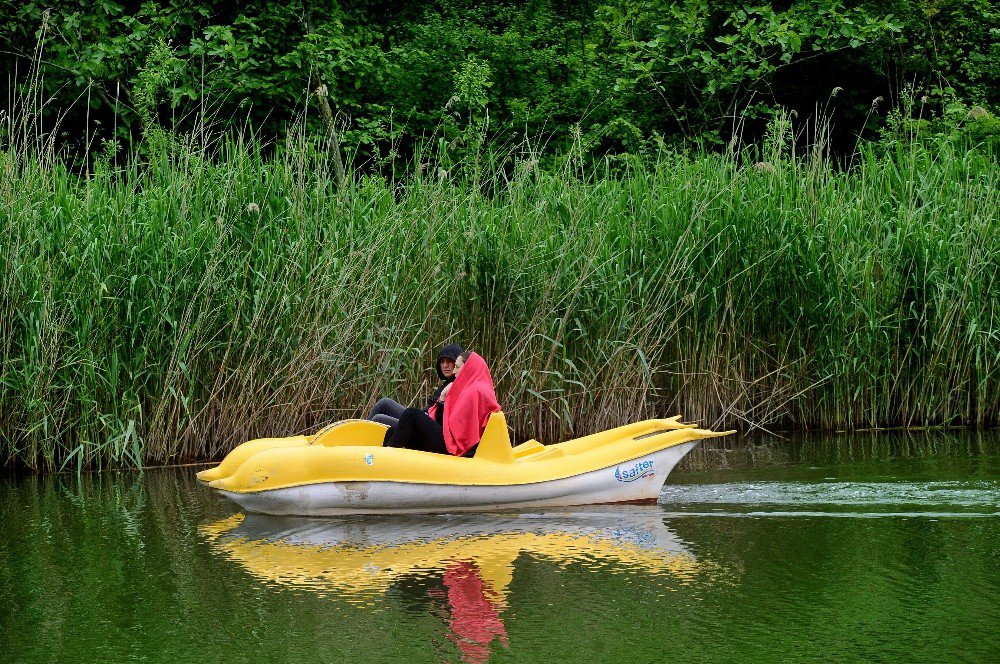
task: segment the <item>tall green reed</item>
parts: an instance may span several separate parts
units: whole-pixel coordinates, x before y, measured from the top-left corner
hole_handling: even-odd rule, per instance
[[[395,181],[358,171],[340,187],[321,144],[293,130],[285,142],[271,147],[248,135],[224,135],[205,145],[176,136],[140,144],[128,159],[98,159],[91,173],[76,174],[50,150],[47,158],[11,139],[0,154],[0,439],[6,461],[37,468],[122,466],[216,457],[247,438],[307,431],[335,419],[361,416],[382,394],[413,403],[431,388],[434,349],[454,340],[486,356],[516,436],[551,442],[640,419],[679,412],[710,427],[844,429],[948,424],[995,425],[1000,404],[1000,239],[1000,171],[993,156],[951,141],[903,146],[886,154],[864,145],[849,169],[834,168],[820,149],[799,157],[778,142],[764,154],[662,153],[655,161],[589,166],[574,154],[542,169],[531,151],[480,156],[463,167],[431,149],[417,155],[413,171]]]

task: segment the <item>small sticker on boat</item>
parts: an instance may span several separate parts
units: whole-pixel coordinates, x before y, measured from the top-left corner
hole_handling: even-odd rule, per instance
[[[619,466],[615,468],[614,476],[617,481],[624,482],[632,482],[643,478],[655,476],[654,462],[651,460],[637,462],[629,466]]]
[[[374,461],[373,454],[366,454],[365,457],[365,462],[368,466],[373,465]]]

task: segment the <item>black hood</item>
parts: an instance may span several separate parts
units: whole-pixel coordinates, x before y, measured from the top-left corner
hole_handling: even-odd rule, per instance
[[[440,363],[442,359],[447,358],[455,360],[462,354],[463,350],[458,344],[448,344],[441,349],[436,362],[436,368],[438,375],[441,380],[445,380],[445,377],[440,367]]]

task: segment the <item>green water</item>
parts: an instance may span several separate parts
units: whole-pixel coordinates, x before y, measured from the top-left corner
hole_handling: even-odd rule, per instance
[[[540,513],[349,519],[292,519],[244,515],[194,482],[194,468],[96,475],[0,478],[0,662],[390,661],[569,661],[583,658],[635,662],[686,661],[1000,661],[1000,438],[995,434],[938,434],[924,440],[890,436],[776,441],[750,448],[709,448],[673,473],[657,506],[586,507]]]

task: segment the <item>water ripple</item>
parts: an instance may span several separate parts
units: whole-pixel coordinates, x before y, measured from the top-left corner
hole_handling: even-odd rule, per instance
[[[834,509],[850,507],[920,506],[927,515],[946,515],[955,512],[968,515],[968,508],[979,508],[980,516],[993,516],[1000,507],[1000,483],[992,481],[864,482],[734,482],[721,484],[667,485],[661,493],[660,503],[670,507],[679,507],[705,505],[721,505],[746,507],[763,505],[772,506],[809,507],[824,506]],[[891,514],[912,516],[917,513],[906,509]],[[891,512],[877,511],[872,513],[882,517]],[[938,508],[934,510],[926,510],[930,506]]]

